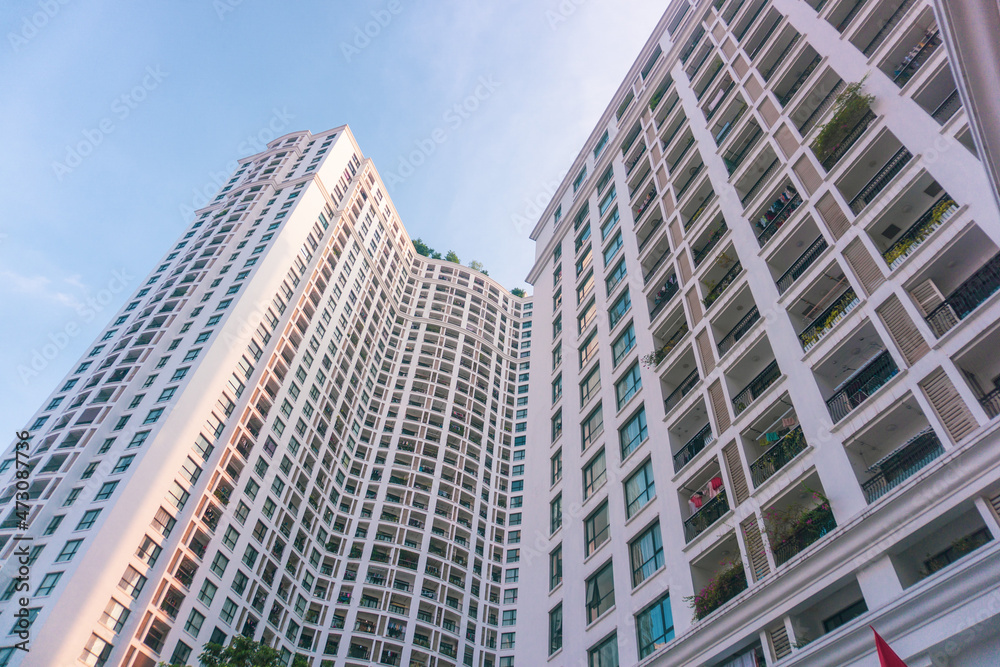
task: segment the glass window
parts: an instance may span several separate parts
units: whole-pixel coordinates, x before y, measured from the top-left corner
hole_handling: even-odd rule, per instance
[[[610,537],[608,503],[604,502],[601,506],[585,519],[584,525],[585,529],[585,556],[589,556],[593,553],[601,546],[608,541]]]
[[[640,660],[653,653],[658,645],[662,645],[674,638],[674,631],[669,598],[669,594],[663,596],[652,605],[636,615],[636,624]]]
[[[607,144],[609,139],[609,132],[610,131],[606,130],[598,141],[595,147],[594,152],[594,157],[597,158],[603,150]]]
[[[552,403],[554,403],[560,399],[562,395],[562,377],[560,373],[552,383]]]
[[[613,634],[588,651],[588,667],[619,667],[617,643],[617,635]]]
[[[598,363],[584,379],[580,386],[580,394],[581,406],[585,405],[592,397],[596,396],[601,386],[600,371],[600,366]]]
[[[599,453],[586,464],[583,470],[584,500],[588,499],[591,495],[605,483],[607,478],[606,471],[606,460],[603,448]]]
[[[602,242],[607,239],[608,235],[617,227],[620,217],[617,206],[611,211],[611,213],[601,226],[601,238]]]
[[[632,418],[631,417],[619,431],[619,438],[623,460],[641,444],[648,436],[645,411],[643,406]]]
[[[606,268],[616,256],[623,246],[623,242],[622,233],[619,231],[608,245],[603,251],[604,265]]]
[[[66,542],[63,548],[55,560],[58,563],[71,561],[78,551],[83,541],[82,539],[74,539]]]
[[[573,189],[574,195],[579,189],[585,180],[587,176],[587,169],[585,165],[575,179],[573,183]]]
[[[664,556],[659,525],[658,521],[636,538],[630,545],[630,555],[633,577],[633,587],[637,585],[649,577],[664,565]]]
[[[551,484],[554,484],[560,480],[562,476],[562,452],[560,448],[551,458]]]
[[[588,416],[581,425],[582,445],[584,451],[603,433],[603,416],[602,405],[598,405]]]
[[[586,596],[587,622],[591,623],[608,610],[615,605],[614,584],[612,562],[610,561],[586,581]]]
[[[577,288],[577,305],[579,305],[592,293],[594,285],[594,274],[591,270]]]
[[[623,376],[615,385],[616,392],[617,408],[620,409],[641,389],[642,385],[641,375],[638,363],[637,361]]]
[[[645,464],[625,481],[625,492],[627,508],[627,517],[631,518],[655,496],[655,490],[651,460],[647,460]]]
[[[606,279],[606,290],[609,295],[616,288],[627,275],[627,270],[625,260],[623,257],[611,272]]]
[[[616,189],[613,185],[608,193],[602,198],[599,204],[599,215],[603,216],[607,211],[616,198]]]
[[[597,183],[597,190],[600,194],[606,186],[612,181],[613,177],[613,166],[609,165],[603,174],[602,174]]]
[[[550,553],[550,559],[549,563],[550,567],[550,591],[561,583],[563,578],[562,567],[562,550],[561,545]]]
[[[592,246],[588,244],[587,248],[576,262],[576,276],[579,277],[591,264],[593,255]]]
[[[595,329],[586,339],[582,346],[579,349],[580,368],[582,369],[596,354],[599,348],[599,341],[597,337],[597,330]]]
[[[562,605],[560,604],[549,612],[549,656],[562,648]]]
[[[627,289],[618,297],[609,310],[609,328],[614,329],[631,307],[630,293]]]
[[[613,363],[617,366],[629,351],[635,348],[636,342],[634,324],[632,322],[614,342],[612,347],[613,357]]]
[[[562,521],[561,494],[550,502],[550,533],[553,533],[562,526]]]
[[[562,418],[562,412],[560,408],[551,419],[552,441],[554,442],[561,435],[563,423]]]

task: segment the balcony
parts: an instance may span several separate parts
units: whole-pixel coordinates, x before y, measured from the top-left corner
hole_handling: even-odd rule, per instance
[[[642,358],[643,363],[652,368],[657,367],[677,346],[689,331],[682,309],[678,316],[670,319],[674,320],[661,327],[654,337],[654,341],[657,345],[653,351]],[[660,332],[673,332],[664,339]],[[659,344],[662,339],[663,343]]]
[[[850,286],[828,305],[824,310],[814,317],[810,324],[799,333],[798,337],[803,347],[803,351],[808,351],[813,347],[856,307],[860,304],[860,299]]]
[[[855,215],[859,214],[866,206],[878,196],[892,180],[912,159],[912,155],[907,148],[902,147],[893,154],[849,203],[850,208]]]
[[[816,260],[826,249],[828,245],[824,236],[819,235],[776,281],[776,285],[778,289],[779,295],[784,293]]]
[[[780,161],[770,150],[766,152],[774,158],[766,168],[758,168],[759,176],[740,198],[741,205],[745,208],[754,198],[769,179],[779,168]],[[742,183],[737,186],[737,191],[741,190]],[[744,182],[749,179],[743,178]],[[751,174],[746,175],[751,177]]]
[[[715,200],[715,193],[710,180],[706,180],[701,189],[708,191],[696,197],[692,203],[700,201],[695,209],[686,219],[684,226],[685,231],[689,230],[700,219],[702,215]]]
[[[801,205],[803,200],[793,185],[788,184],[771,204],[767,207],[754,224],[759,246],[763,248],[767,243]]]
[[[648,269],[644,270],[643,275],[643,286],[647,285],[660,268],[662,267],[671,254],[671,250],[664,240],[664,249],[658,254],[654,251],[651,256],[656,255],[656,259]]]
[[[674,471],[678,472],[709,444],[714,441],[714,436],[712,433],[710,424],[707,424],[673,455]]]
[[[928,314],[925,318],[938,338],[968,316],[980,305],[1000,289],[1000,254],[996,254],[947,296],[943,302]]]
[[[806,511],[797,520],[798,525],[792,532],[776,543],[771,545],[776,564],[780,566],[836,528],[837,524],[827,501],[814,508]]]
[[[748,588],[748,583],[743,563],[739,556],[740,550],[734,534],[730,534],[724,541],[691,566],[696,592],[691,601],[695,620],[704,619]],[[760,663],[746,663],[764,665],[762,660]]]
[[[829,151],[823,151],[822,155],[817,153],[817,157],[821,157],[821,165],[825,171],[829,172],[863,135],[869,126],[876,120],[877,116],[870,110],[861,116],[844,136],[831,147]]]
[[[810,47],[805,50],[803,55],[811,54],[811,58],[799,71],[798,77],[787,88],[785,92],[777,95],[778,100],[782,107],[785,107],[802,87],[818,66],[822,60],[821,56]]]
[[[938,123],[943,125],[946,122],[962,107],[962,102],[959,94],[957,88],[943,100],[931,113],[932,116]]]
[[[776,70],[787,62],[787,57],[792,50],[799,42],[801,35],[792,28],[786,30],[779,40],[778,44],[784,42],[784,46],[776,53],[760,63],[758,68],[765,82],[769,82],[772,76]]]
[[[741,274],[743,269],[741,263],[737,260],[729,269],[711,288],[703,299],[703,304],[707,310],[717,301],[730,285],[732,285]],[[706,275],[706,281],[710,280]]]
[[[739,416],[772,385],[782,376],[776,360],[772,361],[738,393],[733,397],[732,402],[735,416]]]
[[[757,57],[769,42],[770,39],[784,19],[780,12],[775,11],[771,11],[762,23],[761,27],[746,45],[746,51],[751,61]]]
[[[672,175],[683,159],[694,144],[695,142],[693,136],[690,136],[687,141],[679,144],[671,153],[667,160],[668,169]],[[664,144],[664,149],[665,151],[668,144]]]
[[[928,427],[890,454],[868,468],[867,472],[874,475],[861,485],[868,503],[872,503],[909,478],[942,454],[944,450],[934,430]]]
[[[941,44],[942,40],[937,29],[933,28],[924,32],[891,71],[890,77],[897,86],[902,87],[914,76],[931,57]],[[897,55],[895,51],[890,57]],[[884,70],[888,69],[883,65]]]
[[[645,194],[633,209],[633,219],[636,223],[640,221],[644,213],[648,211],[654,201],[656,194],[655,184],[651,181]]]
[[[629,175],[640,160],[646,153],[647,148],[646,147],[645,142],[641,142],[637,150],[636,154],[625,163],[626,171],[626,175]]]
[[[711,498],[689,517],[684,522],[684,532],[686,541],[689,542],[713,525],[730,510],[726,491],[723,487],[715,497]]]
[[[720,216],[717,224],[703,243],[700,248],[696,249],[692,248],[692,257],[694,265],[697,268],[708,255],[718,244],[721,239],[728,231],[728,227],[724,219]]]
[[[723,160],[729,174],[732,175],[739,168],[747,154],[758,142],[763,135],[763,131],[756,122],[750,122],[739,134],[739,139],[735,141],[733,146],[722,155]]]
[[[946,193],[936,201],[881,254],[891,270],[895,269],[958,210],[958,204]]]
[[[730,104],[725,113],[717,119],[716,123],[712,128],[712,133],[715,140],[716,146],[721,146],[736,125],[746,112],[748,106],[741,96],[737,96],[737,98]]]
[[[806,449],[807,444],[801,426],[796,426],[783,435],[749,466],[754,487],[758,487],[787,465]]]
[[[679,287],[676,274],[671,274],[667,279],[664,284],[657,292],[654,298],[654,301],[650,310],[650,321],[652,322],[663,309],[670,300],[677,294]]]
[[[664,410],[667,414],[671,412],[673,408],[677,406],[683,398],[693,390],[697,386],[700,381],[697,368],[696,368],[685,377],[667,397],[664,401]]]
[[[862,404],[899,372],[898,368],[890,353],[886,350],[873,358],[840,385],[826,402],[831,417],[834,423],[839,422],[851,412]]]
[[[734,325],[720,340],[717,345],[718,353],[721,358],[741,340],[754,326],[760,319],[760,314],[756,305],[753,305],[747,314]]]

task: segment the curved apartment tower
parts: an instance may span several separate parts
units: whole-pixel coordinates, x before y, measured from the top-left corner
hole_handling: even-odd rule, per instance
[[[345,126],[319,135],[291,133],[244,161],[209,206],[196,212],[195,220],[35,417],[3,467],[2,616],[15,625],[0,644],[2,665],[154,665],[161,661],[195,664],[205,642],[225,643],[237,633],[277,647],[286,665],[298,654],[310,665],[497,665],[499,650],[513,648],[513,626],[516,588],[504,585],[505,546],[521,514],[508,508],[512,476],[520,475],[526,408],[514,404],[527,391],[526,332],[531,303],[512,296],[483,274],[453,263],[417,257],[377,174]]]

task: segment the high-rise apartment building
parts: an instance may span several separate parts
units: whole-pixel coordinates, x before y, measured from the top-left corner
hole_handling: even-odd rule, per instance
[[[513,297],[480,271],[416,255],[374,168],[345,126],[315,136],[305,131],[285,136],[244,161],[212,202],[205,207],[37,414],[3,462],[0,664],[49,666],[195,663],[203,645],[243,635],[277,648],[285,665],[300,655],[311,665],[496,665],[513,660],[518,549],[527,414],[531,300]]]
[[[517,665],[865,666],[876,665],[872,624],[910,665],[999,665],[1000,577],[1000,420],[1000,220],[930,1],[918,0],[682,0],[671,3],[532,233],[535,336],[527,462],[530,501],[549,509],[524,516],[521,586],[548,596],[520,609]]]

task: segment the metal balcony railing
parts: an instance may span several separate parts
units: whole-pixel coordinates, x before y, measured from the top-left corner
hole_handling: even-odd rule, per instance
[[[830,107],[833,103],[838,95],[844,90],[846,84],[843,80],[839,80],[837,84],[827,94],[805,120],[798,128],[800,134],[804,136],[810,131],[815,124]]]
[[[724,153],[722,157],[730,176],[738,169],[746,155],[756,144],[763,134],[759,125],[754,124],[756,130],[750,135],[739,149],[734,148]]]
[[[771,362],[737,394],[732,400],[735,415],[738,416],[743,412],[760,396],[781,377],[781,372],[776,360]]]
[[[676,197],[676,201],[680,203],[685,193],[691,185],[701,173],[704,168],[704,164],[699,164],[691,173],[689,178],[677,192]]]
[[[798,334],[799,339],[802,344],[804,351],[808,351],[816,344],[861,302],[853,288],[849,288],[813,319],[811,323]]]
[[[650,312],[650,321],[653,321],[659,313],[678,291],[679,286],[675,275],[672,281],[668,280],[657,294],[653,307]]]
[[[735,35],[737,42],[742,42],[742,40],[749,31],[751,27],[755,24],[757,19],[761,14],[769,5],[768,1],[761,2],[761,4],[751,17],[744,27],[739,33]]]
[[[868,0],[857,0],[856,4],[852,8],[841,22],[835,27],[839,33],[843,33],[845,29],[851,22],[867,1]]]
[[[653,353],[651,362],[654,367],[660,364],[675,348],[677,344],[689,331],[689,329],[686,321],[684,321],[665,343]]]
[[[849,205],[853,213],[857,215],[873,200],[882,192],[889,183],[912,159],[912,155],[907,148],[902,147],[891,157],[885,163],[851,201]]]
[[[700,217],[708,207],[712,204],[715,195],[714,190],[710,190],[705,197],[703,202],[699,207],[683,225],[686,232]]]
[[[693,136],[692,136],[684,147],[680,152],[677,157],[672,163],[668,164],[668,169],[672,174],[676,169],[679,164],[695,142]]]
[[[949,96],[945,98],[931,114],[934,119],[940,124],[946,123],[962,106],[962,102],[959,94],[956,88]]]
[[[779,15],[777,19],[774,21],[761,40],[748,55],[751,61],[760,53],[767,44],[771,37],[783,20],[783,16]]]
[[[662,125],[670,116],[673,111],[677,106],[679,102],[679,96],[674,99],[669,108],[665,112],[662,117],[657,123],[656,129],[659,130]]]
[[[750,466],[751,476],[754,486],[758,487],[775,474],[805,450],[807,444],[801,426],[797,426],[784,435],[755,460]]]
[[[640,144],[640,149],[636,156],[626,163],[626,175],[629,175],[636,165],[645,154],[647,149],[645,142]]]
[[[709,444],[714,441],[714,436],[712,433],[710,424],[707,424],[682,447],[673,455],[674,469],[677,473]]]
[[[682,51],[680,55],[680,59],[683,64],[686,64],[688,59],[706,33],[704,27],[700,26],[699,27],[692,36],[692,37]]]
[[[869,43],[863,50],[863,54],[868,58],[875,52],[892,30],[898,24],[909,8],[915,4],[915,0],[904,0]]]
[[[671,254],[671,249],[667,247],[649,270],[644,274],[643,283],[645,286]]]
[[[729,270],[712,288],[703,299],[703,303],[706,309],[710,308],[726,290],[735,281],[742,271],[742,264],[737,260],[734,265]]]
[[[754,305],[749,312],[721,339],[717,346],[720,358],[734,346],[740,340],[747,334],[760,319],[759,309]]]
[[[801,526],[777,545],[773,545],[772,549],[775,559],[776,565],[780,566],[836,528],[837,525],[831,510],[827,507],[825,509],[817,508],[809,512],[809,518],[805,520]]]
[[[780,160],[776,157],[770,165],[765,170],[751,188],[741,198],[741,204],[745,209],[748,204],[758,193],[762,187],[778,168]]]
[[[896,69],[893,75],[893,81],[898,87],[903,87],[933,54],[941,44],[941,39],[938,31],[936,30],[924,36],[924,41],[916,53],[908,54]]]
[[[766,223],[761,229],[757,237],[759,246],[763,248],[766,244],[799,207],[803,201],[800,194],[796,193],[777,210],[773,213],[772,217],[768,220],[767,213],[760,219]],[[758,227],[762,221],[758,221]]]
[[[868,468],[868,472],[874,473],[874,476],[862,484],[867,502],[872,503],[906,480],[939,456],[945,452],[933,428],[927,428],[877,463]]]
[[[726,491],[723,487],[715,497],[710,499],[684,522],[685,541],[689,542],[710,527],[729,511],[729,505]]]
[[[823,160],[821,164],[828,173],[850,149],[864,133],[870,124],[875,121],[876,115],[870,109],[865,115],[861,117],[854,127],[844,138],[836,148]]]
[[[828,246],[825,238],[821,234],[809,246],[776,281],[776,285],[780,294],[783,294],[816,260]]]
[[[778,98],[782,107],[787,106],[790,101],[801,88],[822,60],[822,57],[818,53],[814,58],[804,69],[800,75],[786,93]]]
[[[997,388],[980,398],[979,401],[986,412],[991,419],[1000,415],[1000,388]]]
[[[709,121],[722,106],[728,95],[732,91],[735,86],[735,82],[731,81],[710,111],[705,112],[706,121]]]
[[[966,317],[987,299],[1000,289],[1000,254],[997,254],[952,292],[943,303],[930,313],[925,319],[938,337],[942,335]]]
[[[729,121],[716,133],[715,142],[717,146],[721,146],[721,145],[729,135],[736,124],[745,113],[748,107],[745,102],[736,113],[733,118]]]
[[[897,239],[893,244],[882,253],[883,257],[889,266],[890,270],[894,270],[925,240],[958,209],[958,205],[946,193],[933,204],[908,228]],[[950,202],[950,207],[946,204]]]
[[[669,413],[700,381],[697,369],[695,369],[678,385],[664,401],[664,407],[665,413]]]
[[[695,267],[698,267],[705,258],[717,245],[720,240],[728,230],[728,228],[724,220],[720,224],[719,228],[715,230],[703,247],[697,250],[692,250],[692,256]],[[706,202],[708,201],[706,197]]]
[[[789,52],[793,49],[800,39],[801,35],[797,33],[789,42],[786,46],[776,58],[773,64],[762,73],[765,82],[769,81],[775,70],[780,66],[785,63],[785,59]]]
[[[898,368],[890,353],[886,350],[874,357],[844,382],[826,402],[829,412],[834,423],[838,422],[863,403],[880,388],[898,373]]]
[[[703,88],[696,95],[699,102],[711,86],[715,79],[723,69],[723,62],[720,60],[716,60],[715,69],[709,76]]]

